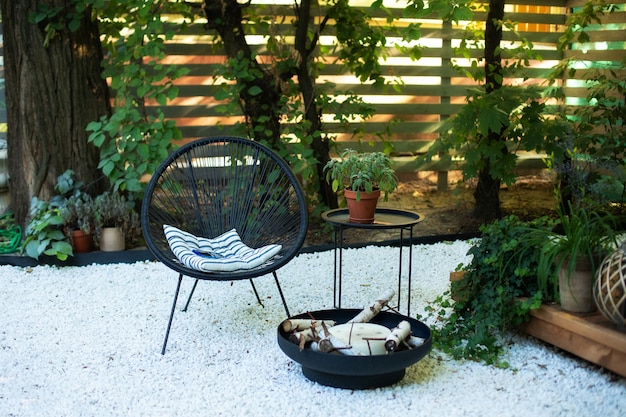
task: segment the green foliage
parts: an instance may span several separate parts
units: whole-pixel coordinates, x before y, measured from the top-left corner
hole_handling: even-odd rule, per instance
[[[598,267],[602,257],[618,246],[616,233],[617,227],[617,220],[611,213],[595,202],[587,200],[581,202],[568,202],[567,207],[560,206],[558,212],[559,216],[554,228],[536,228],[532,227],[528,229],[528,240],[541,249],[537,271],[537,276],[540,283],[556,287],[558,283],[557,270],[566,265],[569,277],[576,268],[577,261],[584,259],[590,262],[593,271]]]
[[[563,194],[581,200],[583,194],[587,199],[619,204],[622,209],[626,201],[626,160],[623,155],[623,151],[626,147],[626,82],[618,76],[618,71],[626,69],[626,59],[617,67],[594,68],[585,72],[584,80],[587,87],[587,95],[585,100],[577,105],[564,107],[556,114],[553,123],[556,137],[552,165],[564,185]],[[552,88],[549,94],[556,98],[563,98],[561,88]],[[561,64],[562,68],[576,65],[574,61],[568,60]],[[556,76],[562,69],[555,72],[552,76]]]
[[[22,230],[21,226],[17,224],[13,213],[9,211],[0,216],[0,253],[4,254],[8,253],[12,253],[19,249],[21,245],[22,235]]]
[[[125,233],[131,233],[140,227],[138,213],[134,210],[133,203],[127,200],[123,195],[118,192],[109,191],[97,196],[94,200],[94,206],[96,218],[96,230],[98,234],[105,227],[119,227]]]
[[[491,176],[509,184],[515,181],[515,169],[517,151],[533,151],[547,154],[553,167],[573,161],[579,163],[587,158],[591,167],[587,181],[590,186],[594,181],[598,196],[612,201],[625,202],[626,163],[622,151],[626,147],[624,114],[625,83],[617,71],[626,68],[624,61],[620,67],[594,68],[585,75],[588,94],[585,102],[556,114],[546,104],[546,97],[565,98],[562,88],[546,88],[503,85],[495,89],[489,85],[468,89],[467,103],[457,115],[443,124],[440,137],[424,156],[418,158],[418,165],[429,162],[434,158],[451,159],[455,153],[464,157],[463,173],[466,178],[475,177],[488,165]],[[513,21],[502,21],[502,28],[518,37],[507,45],[501,45],[497,52],[502,55],[502,76],[495,81],[501,82],[506,77],[526,78],[525,71],[531,60],[540,60],[541,56],[534,50],[532,42],[516,34]],[[586,31],[593,23],[599,23],[602,16],[613,11],[615,7],[602,0],[590,0],[569,16],[565,30],[558,43],[559,50],[564,50],[573,42],[589,42],[589,37]],[[485,72],[494,70],[483,66],[480,59],[471,58],[484,48],[484,29],[470,26],[456,51],[457,55],[472,60],[468,68],[456,67],[458,71],[476,82],[485,82]],[[467,14],[473,11],[470,2],[460,1],[455,2],[429,1],[429,8],[447,20],[456,21],[451,17],[457,13]],[[567,59],[556,66],[550,77],[552,84],[568,75],[572,78],[586,63]]]
[[[38,260],[41,255],[53,256],[64,262],[68,257],[73,255],[73,250],[63,229],[65,224],[62,211],[67,199],[81,194],[80,188],[83,183],[75,181],[73,170],[67,170],[57,178],[55,188],[56,194],[48,201],[39,200],[36,196],[32,198],[29,213],[29,222],[26,228],[20,252]]]
[[[254,5],[241,9],[245,12],[246,28],[263,27],[268,53],[263,60],[245,51],[230,55],[227,63],[215,70],[214,80],[218,86],[215,98],[221,101],[218,111],[228,115],[244,113],[245,119],[238,131],[258,140],[262,138],[287,161],[298,174],[305,179],[304,185],[313,209],[321,212],[324,207],[318,202],[321,181],[318,161],[327,159],[328,155],[319,154],[327,148],[331,148],[335,138],[322,129],[321,114],[332,114],[340,130],[350,133],[360,140],[363,136],[363,122],[374,114],[374,106],[366,103],[351,91],[342,91],[333,83],[315,83],[329,55],[336,54],[338,58],[333,64],[342,65],[346,71],[376,86],[384,86],[385,80],[381,73],[380,62],[386,41],[385,28],[372,24],[370,13],[384,9],[381,2],[374,3],[370,9],[352,8],[347,0],[336,0],[324,5],[326,16],[318,25],[306,18],[310,11],[302,11],[304,4],[296,6],[295,30],[282,31],[285,25],[268,16],[266,6]],[[326,30],[326,24],[329,19],[334,19],[337,41],[334,45],[319,44],[319,39]],[[215,38],[215,46],[222,46],[223,39]],[[384,140],[386,132],[378,132],[377,137]]]
[[[83,192],[79,192],[72,195],[65,200],[61,207],[61,216],[63,220],[64,227],[66,234],[70,234],[74,230],[80,230],[87,234],[92,233],[95,227],[95,219],[94,202],[91,196]]]
[[[80,26],[83,15],[86,12],[87,4],[84,0],[71,0],[70,7],[58,6],[55,7],[49,4],[43,2],[38,5],[36,10],[29,15],[29,22],[35,24],[42,26],[45,32],[44,46],[48,47],[52,39],[61,31],[68,30],[73,32],[77,30]]]
[[[388,193],[395,191],[397,187],[397,178],[392,167],[392,161],[389,156],[382,152],[362,153],[349,149],[340,154],[340,159],[331,159],[324,168],[326,172],[326,180],[330,182],[334,191],[344,187],[356,192],[356,196],[357,202],[360,198],[360,192],[364,192],[371,193],[374,189],[378,189],[385,194],[385,199]]]
[[[107,51],[103,64],[103,77],[110,78],[110,85],[115,94],[113,113],[88,124],[89,141],[101,149],[99,167],[109,179],[114,189],[138,194],[143,191],[142,176],[151,173],[166,156],[173,146],[172,141],[182,138],[173,120],[166,120],[161,109],[149,114],[145,107],[146,100],[152,100],[163,106],[178,96],[178,90],[172,81],[187,73],[187,69],[181,69],[174,65],[161,64],[161,60],[165,55],[164,40],[172,39],[174,32],[161,18],[163,14],[179,14],[185,19],[179,26],[183,26],[192,18],[191,9],[187,3],[181,0],[168,1],[138,0],[71,0],[66,7],[53,7],[42,2],[30,16],[30,23],[43,25],[46,32],[45,45],[61,30],[77,31],[85,13],[89,13],[91,18],[98,18],[103,39],[103,44]]]
[[[98,121],[94,121],[86,127],[90,133],[89,141],[101,149],[99,167],[110,180],[114,190],[120,190],[131,193],[140,193],[143,189],[141,177],[152,172],[174,146],[172,142],[183,137],[173,121],[165,119],[163,112],[159,109],[152,113],[146,112],[145,101],[154,101],[163,107],[178,96],[178,89],[172,82],[187,73],[186,69],[160,63],[165,56],[164,40],[172,39],[175,31],[161,18],[164,13],[182,14],[185,19],[179,26],[183,26],[190,20],[189,7],[182,1],[125,0],[121,1],[95,2],[98,6],[96,10],[104,36],[103,44],[107,51],[103,66],[103,77],[110,77],[110,85],[115,94],[112,115],[103,115]],[[85,0],[88,4],[94,0]]]
[[[464,156],[463,174],[467,178],[475,177],[489,163],[492,177],[497,178],[508,184],[514,183],[516,178],[515,167],[517,159],[516,151],[544,151],[551,142],[545,142],[546,133],[544,116],[545,104],[541,103],[541,90],[536,87],[505,86],[487,93],[484,88],[477,87],[468,90],[467,103],[456,116],[444,123],[441,138],[434,143],[420,160],[423,164],[442,154],[450,158],[453,152]],[[506,142],[489,140],[492,133],[506,138]]]
[[[576,11],[569,16],[563,33],[559,38],[557,46],[559,50],[565,50],[574,41],[582,43],[589,42],[590,38],[586,30],[592,23],[601,23],[602,16],[607,12],[611,12],[615,9],[616,5],[612,4],[607,4],[606,0],[589,0],[583,4],[582,8]]]
[[[510,185],[516,181],[515,169],[518,151],[551,152],[552,141],[546,141],[545,107],[541,88],[534,86],[497,85],[484,85],[468,88],[467,101],[459,113],[446,121],[440,130],[441,136],[423,157],[418,158],[418,165],[425,164],[436,158],[450,159],[454,153],[464,157],[463,173],[465,178],[477,177],[487,166],[491,177]],[[540,56],[533,48],[533,44],[515,32],[513,21],[499,22],[508,32],[518,35],[516,39],[507,44],[501,44],[498,51],[502,56],[500,76],[496,73],[498,84],[506,77],[526,78],[525,71],[530,64],[530,59],[541,60]],[[471,65],[467,68],[455,66],[458,71],[475,82],[485,83],[485,74],[489,71],[479,59],[472,58],[474,51],[482,51],[484,47],[484,29],[469,25],[466,29],[466,33],[455,54],[471,60]],[[460,1],[447,6],[436,1],[432,6],[450,20],[453,16],[471,14],[474,10],[469,2]]]
[[[475,1],[467,0],[431,0],[429,3],[429,9],[441,16],[446,21],[451,21],[458,24],[461,21],[469,21],[473,19],[473,14],[477,6]]]
[[[73,251],[69,242],[62,229],[63,223],[63,219],[59,208],[50,205],[48,202],[39,200],[35,196],[31,203],[29,214],[31,220],[26,228],[24,241],[21,249],[21,253],[33,258],[38,259],[42,254],[53,256],[62,261],[73,255]]]
[[[626,69],[626,60],[609,62],[593,62],[572,58],[561,60],[553,69],[549,77],[549,88],[546,95],[561,101],[565,101],[565,94],[558,81],[564,78],[582,79],[587,91],[586,97],[575,102],[570,100],[553,115],[557,141],[552,165],[559,175],[562,185],[561,194],[567,198],[580,202],[584,196],[588,200],[595,200],[601,203],[618,203],[622,209],[626,201],[626,160],[622,152],[626,147],[626,82],[620,74]],[[589,0],[568,17],[565,30],[558,43],[558,49],[562,51],[568,49],[573,42],[586,43],[591,41],[587,30],[594,30],[594,24],[599,24],[603,16],[616,10],[614,5],[602,0]]]
[[[527,320],[531,309],[538,308],[542,301],[554,299],[556,289],[548,287],[540,288],[535,273],[537,269],[541,248],[527,238],[527,227],[542,229],[552,227],[552,222],[546,218],[540,218],[526,223],[512,215],[481,227],[482,237],[473,244],[468,253],[473,258],[468,265],[460,265],[458,269],[465,271],[464,279],[452,282],[450,290],[437,298],[427,309],[428,315],[434,319],[433,332],[434,346],[458,359],[460,358],[483,361],[500,366],[509,366],[501,357],[506,344],[506,333],[508,329]]]
[[[327,13],[328,17],[335,20],[335,26],[337,41],[335,48],[339,55],[340,62],[363,82],[373,81],[375,86],[382,87],[385,82],[381,75],[382,73],[379,60],[382,46],[387,42],[383,31],[371,24],[371,17],[364,11],[351,6],[348,0],[336,0],[331,3]]]

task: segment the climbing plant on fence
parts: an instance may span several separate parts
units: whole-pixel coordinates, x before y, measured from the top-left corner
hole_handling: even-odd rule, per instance
[[[182,136],[174,120],[166,118],[162,108],[178,96],[178,87],[172,82],[189,72],[184,68],[174,65],[166,65],[161,62],[165,56],[165,41],[174,37],[174,31],[167,28],[162,16],[176,14],[184,16],[181,26],[192,19],[192,13],[183,1],[161,1],[131,0],[117,1],[83,0],[94,5],[99,21],[107,53],[103,63],[103,76],[110,79],[110,86],[114,93],[112,114],[103,116],[87,126],[90,141],[100,148],[100,160],[99,167],[110,180],[114,189],[135,193],[142,192],[142,177],[153,172],[158,165]],[[161,106],[148,111],[146,102],[153,102]]]

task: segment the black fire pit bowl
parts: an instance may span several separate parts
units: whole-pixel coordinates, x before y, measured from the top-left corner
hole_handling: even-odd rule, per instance
[[[380,312],[370,322],[393,328],[402,320],[409,321],[413,335],[424,339],[424,344],[414,349],[398,351],[385,355],[359,356],[350,356],[314,351],[307,347],[301,351],[297,345],[289,340],[289,334],[283,331],[282,324],[278,326],[278,333],[277,337],[279,346],[286,355],[301,365],[303,373],[308,379],[327,386],[349,389],[367,389],[390,385],[399,381],[404,377],[406,368],[422,359],[430,351],[432,342],[430,328],[425,324],[412,318],[389,312]],[[345,323],[359,313],[361,309],[336,309],[315,311],[294,316],[290,319],[313,318],[319,320],[334,320],[338,324]]]

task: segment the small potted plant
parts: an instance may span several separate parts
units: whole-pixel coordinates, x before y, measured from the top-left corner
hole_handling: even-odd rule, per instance
[[[20,252],[39,260],[40,255],[55,256],[58,260],[63,261],[74,254],[71,235],[74,229],[82,229],[90,231],[92,222],[87,202],[91,198],[80,191],[83,184],[74,178],[75,173],[69,169],[57,177],[57,181],[54,187],[56,194],[51,197],[49,201],[41,200],[36,197],[32,197],[28,220]],[[80,236],[83,232],[77,232]]]
[[[341,154],[339,159],[332,159],[325,165],[326,178],[335,192],[342,188],[348,205],[350,222],[359,223],[373,223],[377,202],[382,191],[386,202],[387,195],[397,189],[398,181],[394,170],[391,158],[383,152],[359,153],[351,149],[347,149]],[[368,206],[365,213],[354,212],[364,204]]]
[[[130,202],[118,192],[105,192],[96,197],[94,201],[94,208],[96,216],[96,231],[98,236],[99,246],[102,251],[117,251],[125,249],[125,238],[127,234],[137,228],[139,223],[138,215],[134,210]]]
[[[23,242],[19,252],[37,260],[42,255],[55,257],[61,261],[65,261],[68,257],[73,256],[73,249],[68,238],[63,231],[63,219],[61,215],[61,210],[54,200],[51,202],[40,200],[36,197],[32,198],[29,213],[29,221],[25,230]]]
[[[605,183],[598,180],[607,172],[611,173],[615,164],[609,163],[588,144],[581,135],[567,134],[558,146],[553,166],[557,173],[558,185],[556,196],[558,217],[554,228],[537,234],[536,244],[543,248],[538,273],[539,282],[552,283],[557,286],[562,309],[580,313],[590,312],[596,309],[592,294],[593,283],[596,270],[600,265],[604,257],[617,247],[617,237],[618,219],[609,209],[615,196],[609,193]],[[556,273],[545,272],[556,265]]]
[[[65,200],[60,209],[60,213],[63,220],[64,230],[66,234],[70,239],[74,252],[87,252],[92,250],[93,234],[95,226],[94,202],[91,196],[82,192],[77,192]]]
[[[616,226],[616,219],[612,214],[593,203],[579,203],[570,203],[565,207],[560,206],[554,228],[531,231],[531,235],[534,240],[542,249],[537,274],[540,283],[553,283],[557,287],[562,308],[568,311],[582,313],[590,312],[595,310],[595,305],[592,294],[593,278],[597,269],[605,256],[617,246]],[[555,270],[556,265],[556,276],[550,276]]]

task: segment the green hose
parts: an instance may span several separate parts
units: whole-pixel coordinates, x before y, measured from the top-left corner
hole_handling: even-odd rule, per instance
[[[15,224],[13,213],[9,212],[0,217],[0,254],[6,254],[16,252],[21,244],[22,234],[22,230],[21,226]]]

